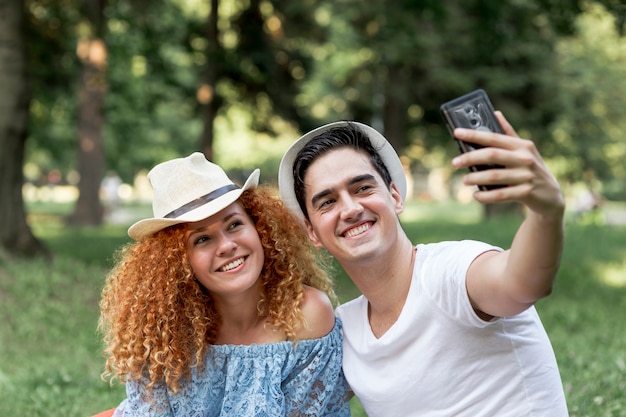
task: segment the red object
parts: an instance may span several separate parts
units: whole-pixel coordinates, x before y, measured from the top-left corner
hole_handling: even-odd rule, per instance
[[[111,417],[114,413],[116,409],[114,407],[113,409],[107,410],[94,415],[91,417]]]

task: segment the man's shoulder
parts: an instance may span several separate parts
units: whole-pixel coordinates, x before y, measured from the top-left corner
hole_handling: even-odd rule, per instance
[[[447,241],[443,241],[432,243],[417,244],[417,249],[418,256],[436,256],[442,254],[449,254],[457,252],[459,253],[470,252],[478,252],[493,249],[493,246],[484,242],[469,239],[467,240]]]
[[[335,311],[335,315],[340,318],[344,322],[348,321],[360,315],[364,308],[366,308],[367,303],[367,299],[362,295],[361,296],[346,302],[338,306]]]

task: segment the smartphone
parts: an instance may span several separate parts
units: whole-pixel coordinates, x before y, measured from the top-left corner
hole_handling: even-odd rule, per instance
[[[499,133],[504,133],[504,132],[494,113],[494,108],[488,96],[485,91],[480,88],[474,91],[454,99],[445,103],[440,106],[440,111],[450,133],[453,137],[462,153],[484,147],[480,145],[455,139],[453,133],[454,129],[458,127],[479,130],[484,130]],[[477,171],[504,167],[494,164],[485,164],[468,167],[472,171]],[[505,185],[478,185],[479,190],[488,190],[505,187]]]

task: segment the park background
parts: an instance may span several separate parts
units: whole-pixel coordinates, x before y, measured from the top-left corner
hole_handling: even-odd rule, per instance
[[[263,183],[275,183],[281,153],[303,132],[326,122],[345,119],[365,122],[384,132],[402,158],[410,185],[409,200],[402,218],[414,242],[475,238],[507,247],[520,220],[518,206],[481,206],[471,200],[472,189],[462,186],[449,161],[457,150],[439,115],[439,104],[477,88],[484,88],[522,136],[534,141],[559,181],[568,202],[566,247],[554,294],[537,305],[555,347],[572,416],[607,417],[626,416],[626,224],[626,6],[623,1],[527,0],[416,1],[290,0],[6,0],[0,3],[0,326],[0,415],[31,416],[87,416],[116,405],[123,396],[123,387],[102,382],[101,336],[96,331],[99,293],[116,249],[129,240],[125,230],[134,220],[150,215],[150,191],[144,175],[154,164],[199,150],[239,179],[258,166]],[[338,290],[343,301],[359,294],[338,268]],[[355,416],[363,415],[355,401]]]

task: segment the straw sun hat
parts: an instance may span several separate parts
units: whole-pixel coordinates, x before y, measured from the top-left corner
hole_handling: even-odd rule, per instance
[[[295,142],[291,146],[284,155],[281,161],[279,169],[279,189],[281,197],[286,207],[296,215],[301,221],[305,218],[297,200],[294,189],[294,183],[293,168],[299,151],[310,141],[316,137],[334,128],[343,127],[351,125],[361,130],[370,141],[373,146],[377,151],[390,174],[392,182],[396,185],[404,202],[407,191],[407,184],[402,164],[396,152],[386,138],[373,128],[367,125],[358,122],[350,121],[340,121],[324,125],[313,130],[303,135]],[[330,171],[328,175],[334,175]]]
[[[207,160],[201,152],[195,152],[187,157],[170,160],[157,165],[147,174],[153,189],[153,218],[144,219],[137,222],[128,229],[128,235],[133,239],[138,240],[165,228],[176,224],[200,221],[213,215],[225,208],[237,200],[245,190],[257,187],[260,173],[259,169],[254,170],[241,188],[234,184],[228,177],[221,167]]]

